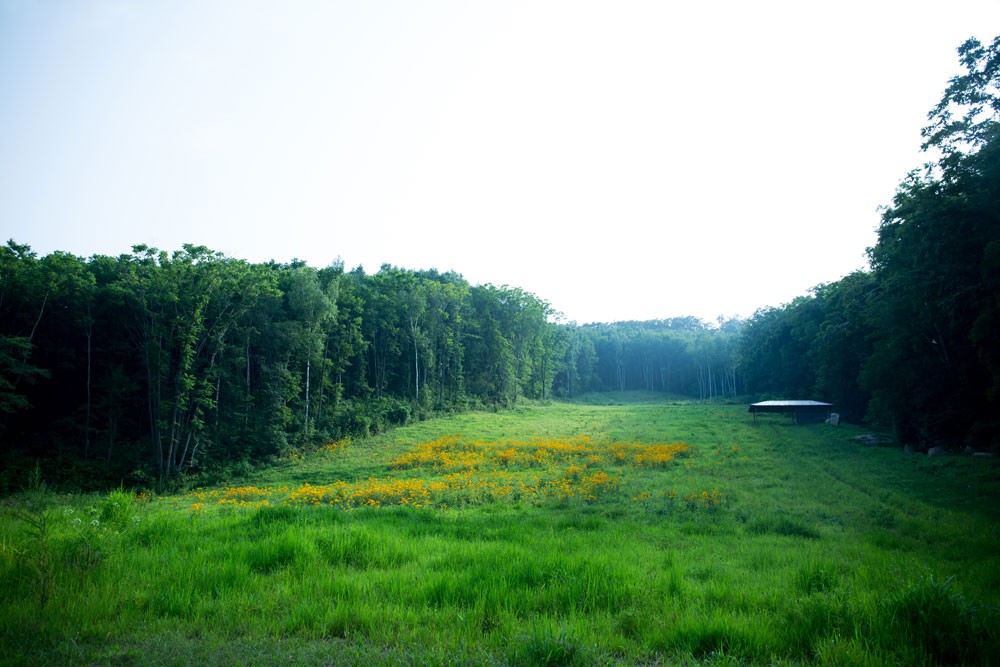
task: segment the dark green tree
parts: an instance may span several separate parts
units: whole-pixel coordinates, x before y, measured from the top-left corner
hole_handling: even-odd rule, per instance
[[[136,247],[122,286],[131,300],[134,314],[134,330],[146,376],[147,405],[154,462],[160,479],[166,480],[192,462],[205,442],[206,420],[213,410],[218,392],[218,362],[229,334],[247,311],[254,307],[264,288],[244,262],[228,259],[201,246],[185,245],[182,250],[170,254],[144,246]]]
[[[52,294],[53,283],[45,268],[28,246],[10,241],[0,249],[0,438],[9,418],[14,412],[27,408],[30,404],[25,392],[25,386],[49,375],[48,370],[35,364],[32,358],[35,348],[36,336]]]
[[[939,159],[907,177],[884,213],[876,244],[869,252],[878,291],[871,308],[873,349],[862,373],[862,383],[872,394],[872,416],[893,425],[904,442],[984,445],[995,438],[997,406],[992,388],[996,374],[996,337],[983,335],[996,320],[996,293],[993,285],[995,244],[1000,243],[1000,104],[997,93],[1000,76],[1000,37],[986,48],[973,38],[958,48],[964,73],[952,79],[939,104],[930,112],[924,147],[929,152],[937,151]]]

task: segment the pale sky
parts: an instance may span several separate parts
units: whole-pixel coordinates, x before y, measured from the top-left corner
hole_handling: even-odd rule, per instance
[[[903,176],[922,162],[919,131],[958,65],[955,49],[970,35],[988,41],[1000,31],[1000,0],[901,0],[656,2],[567,0],[443,1],[0,0],[0,236],[28,244],[41,255],[60,249],[80,256],[119,255],[140,242],[171,251],[192,242],[250,261],[301,259],[318,268],[337,260],[374,274],[382,264],[459,272],[470,282],[523,287],[578,323],[693,315],[709,321],[781,304],[865,265],[865,249],[874,243],[880,205],[887,205]]]

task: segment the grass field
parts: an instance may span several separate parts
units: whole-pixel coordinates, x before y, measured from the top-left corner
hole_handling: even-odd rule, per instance
[[[3,500],[0,513],[0,664],[160,665],[241,664],[420,664],[519,665],[800,664],[845,665],[1000,664],[1000,461],[967,457],[930,457],[856,444],[857,426],[792,425],[786,416],[752,420],[744,405],[708,405],[605,396],[599,402],[522,407],[506,413],[471,413],[414,424],[375,438],[334,443],[227,486],[157,497],[120,491],[100,496],[55,494],[34,480],[35,490]]]

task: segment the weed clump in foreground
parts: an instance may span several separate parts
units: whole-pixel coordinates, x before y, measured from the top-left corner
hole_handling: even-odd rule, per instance
[[[98,508],[98,512],[100,521],[120,529],[124,529],[133,517],[136,501],[134,494],[121,487],[110,492],[101,502]]]
[[[558,630],[549,624],[535,624],[529,634],[522,635],[512,644],[508,657],[509,664],[513,666],[550,667],[567,667],[593,664],[593,658],[581,647],[580,642],[563,630]]]
[[[819,665],[873,665],[895,664],[918,665],[981,665],[985,667],[1000,664],[1000,634],[997,629],[1000,618],[996,610],[973,604],[951,586],[951,580],[940,581],[932,576],[906,585],[897,592],[884,598],[863,602],[828,593],[810,594],[799,607],[802,611],[788,621],[785,640],[788,645],[798,645],[803,656],[810,654]]]
[[[932,576],[908,586],[887,600],[878,611],[878,624],[888,636],[882,639],[883,645],[895,645],[907,647],[912,651],[915,663],[959,665],[1000,665],[1000,617],[995,610],[973,604],[951,586],[951,578],[941,582]]]
[[[768,514],[752,520],[747,527],[748,532],[757,535],[771,534],[775,535],[811,539],[817,539],[821,536],[815,529],[787,517]]]

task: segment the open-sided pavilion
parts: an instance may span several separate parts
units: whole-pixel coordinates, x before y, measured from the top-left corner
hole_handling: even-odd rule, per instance
[[[753,413],[755,423],[758,413],[791,413],[795,423],[819,423],[827,420],[835,404],[808,400],[771,400],[751,404],[748,411]]]

